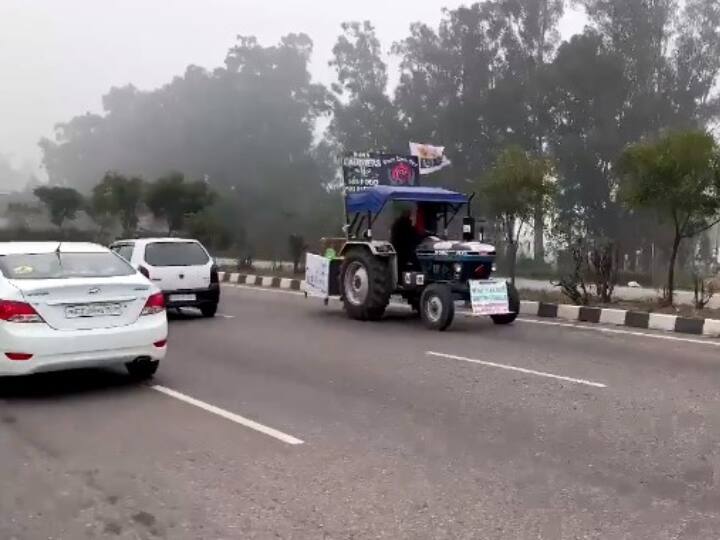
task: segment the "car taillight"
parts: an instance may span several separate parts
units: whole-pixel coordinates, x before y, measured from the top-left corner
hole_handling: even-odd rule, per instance
[[[144,276],[149,279],[151,279],[150,277],[150,273],[148,269],[142,266],[141,265],[138,269],[139,272]]]
[[[163,293],[155,293],[149,297],[140,315],[150,315],[160,313],[165,310],[165,301]]]
[[[211,284],[215,284],[219,283],[219,278],[218,269],[216,265],[211,268],[210,279]]]
[[[41,323],[43,320],[31,305],[21,302],[0,300],[0,320],[13,323]]]
[[[156,348],[165,348],[167,345],[167,339],[159,341],[158,341],[153,344]]]
[[[8,352],[10,353],[5,353],[5,355],[9,360],[16,361],[25,361],[30,360],[33,356],[32,354],[26,353],[16,353]]]

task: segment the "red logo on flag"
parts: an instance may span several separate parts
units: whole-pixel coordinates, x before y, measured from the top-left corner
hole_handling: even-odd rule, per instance
[[[414,172],[412,167],[406,163],[399,163],[392,168],[391,173],[391,182],[395,185],[412,185],[414,181]]]

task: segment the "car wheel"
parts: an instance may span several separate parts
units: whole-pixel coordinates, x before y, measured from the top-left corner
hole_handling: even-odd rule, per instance
[[[200,308],[203,317],[207,318],[211,318],[215,316],[217,312],[218,306],[218,304],[208,304],[210,305],[205,305]]]
[[[155,361],[147,359],[140,359],[126,364],[126,368],[130,376],[139,380],[144,380],[152,378],[159,366],[159,361],[155,360]]]

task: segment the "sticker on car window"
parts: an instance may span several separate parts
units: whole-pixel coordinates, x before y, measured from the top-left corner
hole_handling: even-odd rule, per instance
[[[30,266],[24,265],[22,266],[18,266],[13,269],[13,273],[16,275],[25,275],[30,274],[34,272],[34,268]]]

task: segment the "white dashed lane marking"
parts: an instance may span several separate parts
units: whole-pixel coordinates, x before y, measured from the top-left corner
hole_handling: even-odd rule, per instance
[[[487,367],[491,367],[506,370],[518,372],[525,374],[547,378],[589,386],[597,388],[606,388],[607,386],[602,383],[544,372],[519,367],[480,360],[438,352],[426,351],[426,355],[447,359],[477,364]]]
[[[218,407],[192,397],[169,388],[159,385],[154,385],[149,387],[168,396],[169,396],[238,424],[264,434],[291,445],[302,445],[304,441],[273,428]]]

